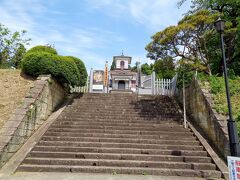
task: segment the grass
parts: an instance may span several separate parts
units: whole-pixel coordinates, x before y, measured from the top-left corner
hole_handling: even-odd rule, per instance
[[[200,75],[201,86],[205,88],[209,88],[213,98],[214,103],[213,108],[220,114],[227,116],[228,114],[228,110],[226,94],[224,78],[222,77],[211,76],[211,77],[202,76]],[[236,76],[234,77],[229,78],[229,87],[230,91],[231,101],[233,116],[237,123],[238,131],[239,135],[240,133],[240,77]],[[203,83],[207,81],[209,83]],[[206,84],[210,84],[207,87]]]

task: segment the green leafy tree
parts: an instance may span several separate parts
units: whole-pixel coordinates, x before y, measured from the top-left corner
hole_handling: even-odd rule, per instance
[[[17,57],[17,53],[18,54],[22,56],[23,55],[19,52],[24,49],[21,47],[29,44],[30,39],[25,39],[24,36],[27,33],[24,30],[19,32],[17,31],[12,33],[8,28],[1,24],[0,25],[0,65],[14,66],[15,68],[18,63],[16,63],[19,59],[19,57]]]
[[[148,64],[146,63],[141,65],[141,70],[142,74],[149,75],[152,73],[152,67]]]
[[[173,77],[175,74],[175,68],[172,57],[168,57],[168,58],[156,60],[154,63],[154,69],[158,78],[164,78],[169,79],[173,78]]]
[[[192,64],[195,64],[196,68],[197,69],[205,71],[208,75],[212,75],[210,63],[209,52],[206,45],[207,41],[205,37],[205,33],[210,31],[214,31],[213,28],[213,22],[217,19],[218,14],[211,14],[208,10],[203,10],[191,15],[186,15],[176,26],[172,26],[168,27],[162,31],[158,32],[152,37],[152,41],[145,47],[148,52],[148,57],[155,60],[168,58],[170,56],[173,58],[180,58],[185,60]]]
[[[14,67],[19,68],[21,67],[21,62],[26,52],[26,47],[25,49],[24,45],[20,44],[17,50],[16,51],[16,52],[13,57],[12,59],[12,63]]]
[[[227,63],[230,68],[233,69],[236,74],[240,75],[239,69],[240,67],[240,61],[238,57],[240,56],[240,1],[238,0],[191,0],[192,5],[192,9],[188,12],[188,14],[192,14],[199,11],[208,9],[212,14],[216,13],[216,12],[220,14],[222,18],[226,21],[225,39],[226,55]],[[221,66],[222,62],[221,61],[221,57],[219,57],[216,53],[216,57],[212,56],[214,60],[212,66],[215,67],[214,72],[220,74],[222,73]],[[217,37],[219,43],[215,43],[213,38],[209,38],[209,44],[207,47],[210,49],[216,49],[218,50],[220,46],[219,37]],[[180,7],[186,0],[181,0],[179,3]],[[220,65],[217,67],[215,66]],[[210,51],[213,52],[215,51]]]
[[[112,70],[116,69],[116,62],[114,60],[111,65],[110,70]]]
[[[88,76],[86,68],[82,60],[78,58],[71,56],[67,56],[67,58],[69,58],[73,60],[77,66],[78,69],[80,74],[80,79],[79,86],[83,86],[85,85],[87,80],[87,76]]]

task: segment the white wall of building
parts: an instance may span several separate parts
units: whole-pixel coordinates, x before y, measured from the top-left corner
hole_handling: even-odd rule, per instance
[[[121,64],[120,66],[121,61],[124,61],[124,69],[128,69],[128,60],[125,60],[119,59],[117,60],[116,61],[116,68],[119,69],[121,68]]]

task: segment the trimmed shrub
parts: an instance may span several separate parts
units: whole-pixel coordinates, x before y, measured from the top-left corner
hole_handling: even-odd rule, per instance
[[[62,56],[60,56],[46,52],[42,51],[34,51],[30,53],[28,52],[24,57],[22,63],[22,70],[27,74],[36,77],[43,74],[49,74],[53,75],[56,79],[58,81],[62,84],[68,84],[72,86],[77,85],[79,85],[80,79],[80,75],[77,66],[73,60]]]
[[[80,80],[79,84],[80,86],[84,86],[86,84],[88,73],[87,75],[87,71],[85,66],[81,59],[71,56],[67,56],[67,58],[72,59],[75,63],[76,64],[80,74]]]
[[[36,46],[28,50],[26,53],[39,52],[47,52],[48,53],[57,55],[57,51],[53,48],[49,46],[39,45],[37,46]]]

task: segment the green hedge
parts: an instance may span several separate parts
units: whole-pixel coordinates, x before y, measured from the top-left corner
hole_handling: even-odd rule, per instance
[[[66,58],[67,57],[57,55],[42,51],[34,52],[28,52],[24,57],[22,63],[22,71],[29,75],[36,77],[43,74],[50,74],[54,76],[60,83],[64,84],[66,83],[72,86],[76,85],[76,86],[80,85],[80,74],[76,64],[75,63],[72,59]]]
[[[38,52],[47,52],[48,53],[57,55],[58,54],[56,50],[53,48],[49,46],[37,45],[39,46],[36,46],[28,50],[27,53]]]
[[[87,76],[88,76],[86,68],[83,62],[78,58],[71,56],[67,56],[67,58],[72,59],[75,63],[76,64],[78,69],[80,73],[80,86],[84,86],[85,85],[87,80]]]

